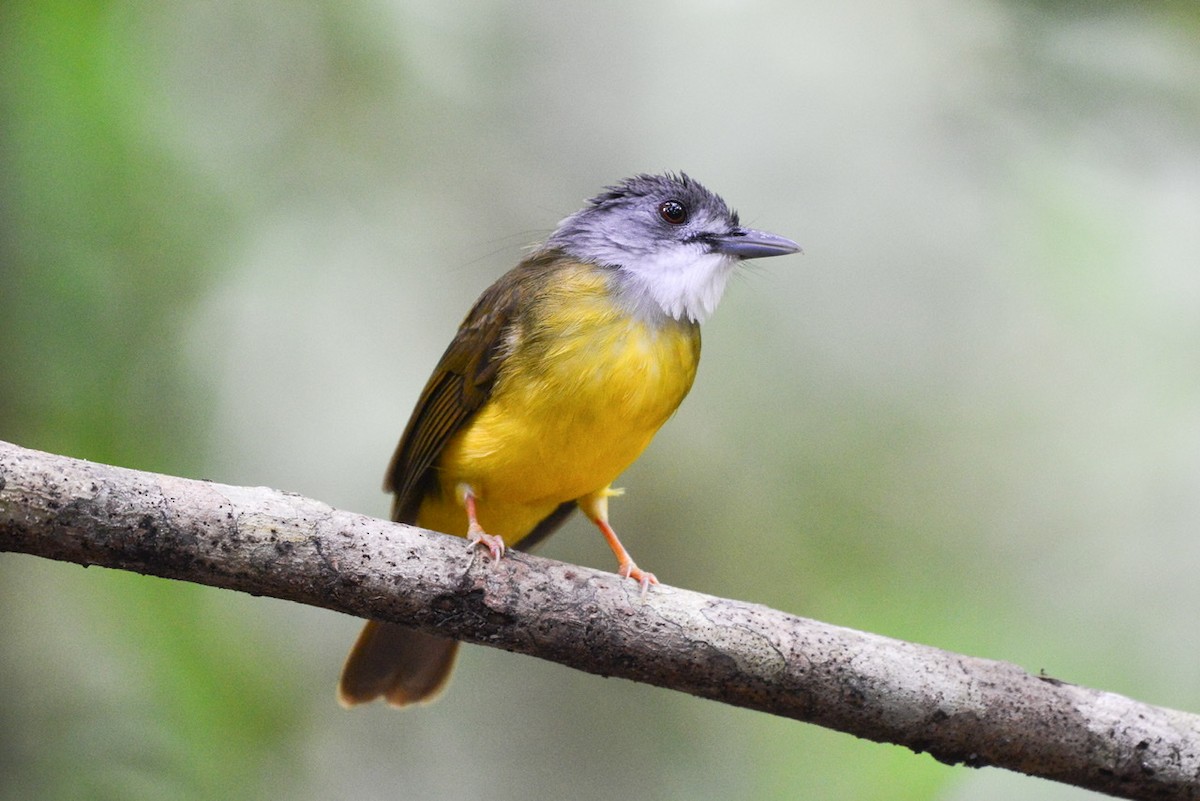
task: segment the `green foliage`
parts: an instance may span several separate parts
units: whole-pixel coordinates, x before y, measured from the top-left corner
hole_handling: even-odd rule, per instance
[[[53,451],[86,454],[97,459],[182,471],[197,465],[206,403],[203,390],[183,359],[181,322],[214,274],[220,241],[211,235],[230,220],[216,195],[154,140],[139,109],[149,81],[133,57],[140,49],[135,30],[122,27],[112,9],[102,4],[12,3],[4,9],[3,72],[13,78],[5,84],[6,125],[3,158],[5,292],[0,297],[0,310],[8,335],[0,339],[0,357],[18,379],[0,383],[0,411],[7,435]]]

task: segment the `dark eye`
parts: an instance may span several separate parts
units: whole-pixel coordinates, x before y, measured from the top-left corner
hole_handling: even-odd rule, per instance
[[[681,202],[674,200],[669,200],[662,203],[658,208],[659,216],[668,223],[674,225],[680,225],[687,221],[687,209]]]

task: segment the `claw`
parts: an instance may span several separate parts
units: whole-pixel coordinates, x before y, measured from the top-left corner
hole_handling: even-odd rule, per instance
[[[485,533],[482,529],[473,530],[468,533],[468,549],[473,549],[481,545],[485,547],[495,562],[499,562],[505,551],[506,547],[502,537]]]
[[[638,582],[640,586],[640,594],[641,598],[645,598],[648,591],[648,587],[652,584],[659,584],[658,580],[654,574],[640,569],[633,561],[629,561],[619,564],[618,574],[625,578],[629,578]]]

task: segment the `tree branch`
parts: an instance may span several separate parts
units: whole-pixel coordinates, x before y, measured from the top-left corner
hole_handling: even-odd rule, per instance
[[[784,614],[772,609],[660,585],[641,598],[636,584],[602,572],[515,552],[496,565],[467,552],[461,539],[345,512],[308,498],[265,488],[237,487],[111,467],[0,443],[0,549],[87,565],[94,564],[291,600],[355,615],[403,623],[455,638],[544,658],[596,674],[626,678],[837,729],[870,740],[900,744],[952,764],[993,765],[1130,799],[1200,799],[1200,717],[1026,673],[1012,664],[969,657]]]

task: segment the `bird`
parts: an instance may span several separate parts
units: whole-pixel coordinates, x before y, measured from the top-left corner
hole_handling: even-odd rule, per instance
[[[688,393],[696,374],[700,353],[700,327],[713,313],[734,270],[744,260],[798,253],[801,247],[789,238],[746,227],[720,196],[683,173],[638,174],[607,187],[562,221],[546,240],[483,292],[464,319],[420,395],[386,472],[384,490],[393,493],[392,520],[466,538],[497,561],[508,548],[529,549],[554,531],[578,508],[596,525],[616,557],[620,576],[639,582],[643,593],[659,579],[636,564],[609,524],[608,499],[621,493],[611,483],[638,457]],[[379,698],[396,707],[433,700],[447,684],[459,643],[392,622],[368,621],[347,658],[338,687],[339,702],[347,708]]]

